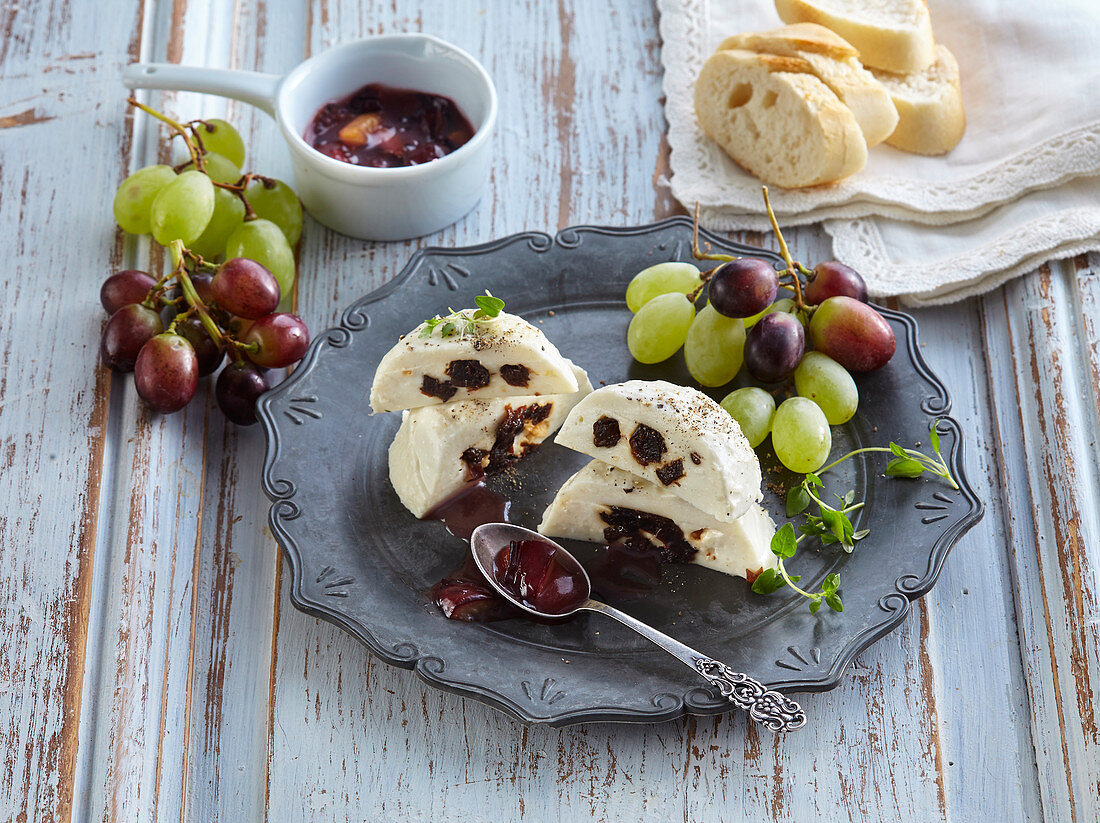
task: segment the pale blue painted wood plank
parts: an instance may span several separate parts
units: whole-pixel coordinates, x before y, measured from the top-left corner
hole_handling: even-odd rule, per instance
[[[988,319],[983,330],[989,358],[991,384],[999,387],[992,402],[1002,466],[999,489],[1006,502],[1006,544],[1015,586],[1015,599],[1043,810],[1049,820],[1095,821],[1100,804],[1100,745],[1095,716],[1100,678],[1100,628],[1096,619],[1100,590],[1100,531],[1096,490],[1100,485],[1096,448],[1100,426],[1097,389],[1096,280],[1094,272],[1085,280],[1070,261],[1043,268],[1038,275],[1010,284],[1000,294],[984,300]]]
[[[234,430],[215,412],[206,384],[186,412],[168,417],[144,414],[128,378],[117,379],[119,443],[113,456],[119,483],[102,505],[114,550],[101,556],[101,569],[108,582],[98,610],[103,628],[97,652],[103,660],[90,714],[96,721],[84,744],[90,787],[84,809],[88,818],[150,820],[162,817],[189,819],[244,819],[264,806],[269,679],[276,554],[264,527],[267,506],[255,476],[264,446],[260,430]],[[141,47],[144,58],[227,66],[239,57],[240,40],[262,49],[247,9],[236,24],[234,3],[193,1],[183,11],[179,29],[172,28],[176,6],[150,6]],[[203,115],[242,118],[221,99],[169,94],[154,96],[153,103],[184,120]],[[137,115],[134,168],[165,156],[166,132]],[[265,172],[287,177],[290,165],[282,152],[249,140]],[[127,242],[127,264],[146,265],[149,239]],[[126,94],[114,72],[108,94],[120,103]],[[111,126],[121,133],[129,127],[120,115]],[[248,138],[252,120],[240,127]]]
[[[985,518],[957,544],[936,587],[924,600],[930,637],[925,646],[934,679],[949,819],[1039,820],[1043,817],[1038,795],[1028,697],[1013,603],[1016,595],[1005,527],[1006,503],[999,489],[1001,465],[990,445],[996,438],[996,426],[990,408],[990,384],[981,331],[981,302],[971,300],[964,304],[914,312],[920,324],[923,354],[952,391],[953,415],[966,431],[966,469],[987,507]]]
[[[79,804],[80,755],[86,643],[96,645],[88,633],[90,600],[100,591],[95,574],[101,483],[107,472],[105,452],[111,440],[107,416],[111,393],[111,378],[95,364],[101,318],[97,295],[100,280],[119,262],[119,250],[95,207],[123,176],[126,146],[103,120],[122,111],[120,106],[101,108],[139,24],[134,7],[123,9],[108,24],[88,5],[72,7],[67,2],[5,3],[0,15],[0,254],[0,450],[0,718],[0,819],[52,820],[69,816],[73,802]]]

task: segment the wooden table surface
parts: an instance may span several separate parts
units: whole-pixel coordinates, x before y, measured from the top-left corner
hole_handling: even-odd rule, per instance
[[[0,6],[0,692],[0,821],[470,820],[1096,821],[1100,815],[1099,628],[1100,280],[1096,258],[1054,263],[981,299],[918,313],[925,357],[950,387],[966,434],[968,472],[987,505],[987,516],[955,549],[938,584],[903,627],[859,656],[839,689],[801,697],[812,722],[784,738],[757,731],[740,714],[646,725],[590,724],[563,729],[525,728],[488,707],[430,689],[409,672],[381,665],[345,633],[291,608],[284,565],[268,530],[259,474],[263,432],[225,424],[206,387],[186,411],[165,418],[140,405],[131,382],[97,365],[100,281],[114,269],[150,266],[148,241],[125,238],[110,219],[111,196],[125,174],[160,157],[164,135],[127,111],[120,69],[138,59],[285,72],[311,53],[363,35],[415,30],[438,34],[480,56],[499,86],[501,109],[491,193],[468,219],[424,240],[376,245],[336,235],[307,219],[300,252],[299,311],[314,330],[332,324],[345,304],[388,281],[421,244],[465,245],[526,229],[553,230],[574,223],[637,224],[679,211],[669,196],[656,10],[646,2],[362,0],[1,1]],[[149,99],[184,118],[227,115],[246,136],[254,170],[290,178],[289,160],[272,120],[245,105],[192,95],[156,94]],[[828,253],[818,229],[791,232],[796,256],[812,260]]]

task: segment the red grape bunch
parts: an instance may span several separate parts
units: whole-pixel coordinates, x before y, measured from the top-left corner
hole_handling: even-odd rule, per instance
[[[780,272],[768,260],[702,252],[698,243],[698,213],[696,217],[693,257],[718,262],[717,266],[703,273],[691,263],[673,262],[654,265],[634,276],[626,291],[626,303],[633,313],[627,340],[631,354],[639,363],[659,363],[682,349],[691,376],[704,387],[724,386],[735,378],[743,367],[756,382],[773,386],[793,377],[798,396],[785,399],[777,410],[773,394],[759,386],[746,386],[731,392],[721,403],[738,422],[754,448],[771,434],[774,449],[782,464],[799,473],[813,472],[824,464],[832,444],[830,426],[844,423],[854,415],[860,398],[851,372],[868,372],[883,367],[893,356],[896,346],[895,334],[883,316],[867,302],[867,286],[857,271],[837,261],[822,262],[810,269],[792,259],[770,205],[766,186],[763,191],[766,209],[776,234],[785,266]],[[705,290],[709,300],[697,313],[695,303]]]
[[[185,407],[196,394],[199,378],[212,374],[229,358],[216,380],[215,394],[218,407],[233,422],[244,426],[256,423],[255,401],[270,387],[268,369],[284,368],[301,360],[311,340],[305,323],[294,314],[277,312],[281,294],[277,280],[263,265],[246,258],[232,258],[217,266],[191,261],[194,270],[187,267],[189,253],[175,240],[172,248],[182,260],[173,272],[158,281],[143,271],[129,270],[110,275],[101,288],[101,303],[110,316],[101,336],[101,360],[116,372],[133,372],[138,395],[154,410],[167,414]]]

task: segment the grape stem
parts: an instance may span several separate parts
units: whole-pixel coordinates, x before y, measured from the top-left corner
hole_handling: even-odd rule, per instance
[[[207,121],[196,119],[185,124],[190,130],[201,152],[205,153],[205,147],[199,131],[200,127],[207,127]]]
[[[243,175],[235,184],[221,183],[213,181],[215,186],[231,191],[241,200],[246,210],[243,220],[248,222],[259,218],[244,193],[249,183],[253,180],[260,180],[266,189],[274,186],[274,180],[265,176],[250,172]]]
[[[201,256],[188,249],[184,248],[181,253],[193,260],[196,266],[213,271],[217,271],[218,265],[205,260],[202,256]]]
[[[797,309],[802,312],[808,308],[803,299],[802,284],[797,272],[807,273],[809,271],[800,263],[796,263],[793,259],[784,238],[771,205],[767,186],[762,186],[762,192],[767,214],[780,248],[780,254],[787,266],[785,273],[790,275],[795,295],[794,300]]]
[[[699,232],[700,206],[698,200],[695,205],[693,228],[693,243],[692,252],[693,258],[698,259],[715,260],[725,262],[729,262],[738,258],[736,256],[725,254],[712,254],[710,251],[710,244],[706,242],[706,252],[701,251],[699,245]]]
[[[178,323],[189,318],[195,313],[195,308],[192,306],[189,307],[175,316],[171,322],[167,330],[170,333],[174,333]]]
[[[723,263],[705,272],[701,272],[699,276],[701,281],[699,286],[691,292],[686,295],[689,302],[694,304],[709,281],[714,275],[726,263]]]
[[[175,273],[171,272],[159,278],[149,290],[142,301],[142,305],[147,308],[155,310],[157,297],[167,289],[167,285]]]
[[[208,126],[207,121],[199,119],[180,124],[141,104],[130,98],[129,102],[172,126],[184,139],[196,168],[205,173],[205,162],[201,159],[206,150],[199,130]],[[274,187],[274,181],[270,178],[254,173],[246,173],[233,184],[211,180],[214,186],[231,191],[241,200],[246,209],[244,221],[254,220],[258,217],[243,192],[252,179],[260,179],[266,188]],[[177,173],[190,164],[186,162],[173,168]],[[191,132],[191,138],[187,134],[187,130]]]
[[[174,258],[179,260],[174,273],[177,277],[182,291],[191,308],[198,313],[201,322],[213,341],[226,345],[230,341],[224,334],[210,315],[206,306],[199,296],[191,280],[184,263],[184,255],[191,253],[184,248],[182,240],[172,240],[171,246]]]
[[[128,97],[127,102],[133,106],[145,112],[169,126],[182,137],[194,163],[197,170],[205,173],[205,164],[201,155],[188,133],[185,126],[161,113],[139,102],[133,97]]]

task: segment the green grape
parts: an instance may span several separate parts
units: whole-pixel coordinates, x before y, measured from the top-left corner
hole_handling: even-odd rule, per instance
[[[761,444],[771,431],[776,408],[774,398],[766,390],[756,387],[745,387],[731,392],[719,403],[736,421],[754,449]]]
[[[626,290],[626,301],[629,309],[636,314],[647,302],[660,295],[674,293],[688,294],[698,288],[702,283],[698,268],[691,263],[681,262],[667,262],[650,266],[633,277]]]
[[[711,387],[724,385],[734,378],[742,366],[746,332],[740,318],[725,317],[708,303],[697,315],[689,328],[684,346],[686,364],[692,377],[703,386]]]
[[[235,184],[241,178],[241,170],[239,166],[220,154],[208,152],[203,155],[204,167],[205,171],[215,183]],[[189,162],[183,168],[187,170],[195,169],[194,162]]]
[[[263,218],[244,222],[231,233],[227,241],[225,254],[227,259],[242,257],[256,261],[269,270],[279,283],[281,295],[279,310],[286,311],[290,307],[295,279],[295,265],[294,254],[283,233],[275,223]]]
[[[138,170],[126,178],[119,187],[114,197],[113,210],[116,221],[123,230],[133,234],[144,234],[151,231],[151,208],[154,200],[161,190],[177,176],[171,167],[166,165],[153,165]]]
[[[174,240],[180,239],[187,247],[200,236],[210,221],[214,210],[214,187],[209,177],[197,171],[185,171],[164,186],[153,201],[151,226],[154,238],[162,245],[167,246]]]
[[[628,329],[627,340],[629,352],[638,362],[650,364],[664,361],[676,353],[684,343],[695,314],[695,308],[682,293],[665,293],[650,300],[633,316]]]
[[[198,133],[205,151],[216,153],[227,159],[239,168],[243,165],[245,156],[245,147],[242,139],[238,132],[226,121],[219,119],[210,119],[197,126]]]
[[[190,249],[210,262],[224,253],[229,236],[243,221],[245,214],[244,204],[238,196],[229,190],[215,187],[215,200],[214,211],[208,224],[202,235],[191,244]]]
[[[249,182],[245,190],[245,195],[254,211],[260,217],[271,221],[280,227],[292,248],[298,243],[302,228],[302,209],[298,198],[289,185],[277,179],[269,178],[270,187],[263,181],[254,179]]]
[[[784,466],[797,473],[804,474],[815,471],[823,465],[827,459],[831,448],[831,430],[828,422],[819,406],[808,398],[795,396],[784,400],[776,411],[772,424],[772,443],[777,456]]]
[[[822,410],[830,425],[839,425],[851,419],[858,407],[859,395],[855,382],[847,370],[826,354],[814,350],[805,354],[794,375],[797,393],[814,401]]]
[[[746,329],[750,328],[766,315],[780,311],[791,313],[795,307],[794,299],[788,298],[780,298],[759,313],[750,317],[742,319],[743,324]]]

